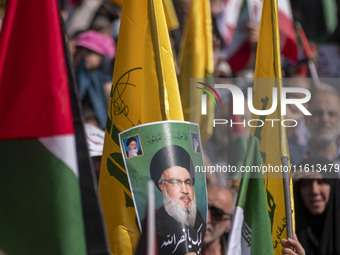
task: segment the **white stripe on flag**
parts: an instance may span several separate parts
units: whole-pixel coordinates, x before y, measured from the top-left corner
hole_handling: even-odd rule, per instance
[[[39,138],[38,140],[53,154],[71,169],[77,177],[79,176],[78,171],[77,156],[76,152],[75,139],[74,135],[58,135],[60,136],[47,137]]]
[[[289,3],[289,1],[285,0],[282,0],[278,1],[278,11],[280,11],[281,12],[291,20],[293,20],[292,12],[291,7]]]
[[[243,208],[237,206],[235,210],[235,212],[232,225],[231,230],[228,241],[228,245],[226,253],[226,255],[243,255],[250,254],[250,247],[243,237],[242,236],[243,229],[243,225],[244,223],[249,231],[250,229],[245,223],[244,220],[244,213]]]

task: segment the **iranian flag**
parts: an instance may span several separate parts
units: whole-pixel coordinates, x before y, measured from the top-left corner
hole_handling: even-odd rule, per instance
[[[7,0],[3,25],[0,36],[0,156],[0,254],[16,255],[17,254],[34,255],[95,254],[88,251],[86,246],[76,148],[76,144],[65,55],[57,0],[35,0],[31,1]]]
[[[288,0],[279,0],[278,3],[278,17],[279,23],[280,37],[281,53],[294,64],[298,63],[297,62],[298,50],[296,37],[293,19],[290,3]]]
[[[272,242],[270,220],[267,205],[264,181],[260,172],[251,177],[248,171],[242,178],[232,225],[231,231],[229,237],[227,250],[226,254],[231,255],[266,254],[267,255],[274,254]],[[252,133],[249,139],[248,148],[244,165],[251,167],[257,166],[260,168],[262,163],[262,159],[259,147],[259,140]]]
[[[216,21],[218,29],[221,34],[222,37],[225,44],[228,45],[231,43],[235,29],[237,25],[239,18],[240,11],[242,6],[242,1],[238,0],[225,0],[223,3],[223,9],[221,13],[217,16]]]
[[[235,72],[241,71],[247,64],[251,55],[251,47],[249,39],[249,34],[246,25],[250,21],[256,24],[260,24],[263,1],[261,0],[244,0],[241,11],[236,12],[239,16],[236,28],[234,30],[232,39],[223,53],[231,66],[232,70]],[[298,49],[291,7],[289,1],[290,0],[278,0],[278,13],[280,37],[281,54],[294,64],[297,62]]]
[[[281,53],[284,56],[288,59],[294,64],[297,62],[298,49],[297,48],[297,43],[292,12],[289,0],[278,0],[278,17],[280,37]],[[263,2],[263,0],[247,0],[249,12],[250,20],[255,23],[260,24]]]
[[[249,61],[251,54],[251,47],[248,30],[246,26],[249,21],[249,16],[247,2],[248,1],[244,0],[241,9],[238,13],[239,14],[236,27],[234,29],[231,41],[221,53],[227,60],[231,67],[234,73],[236,73],[240,71],[245,68],[245,67]]]

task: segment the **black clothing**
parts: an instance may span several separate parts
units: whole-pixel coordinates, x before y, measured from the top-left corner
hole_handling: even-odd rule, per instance
[[[203,219],[199,211],[197,210],[196,218],[194,227],[190,227],[179,223],[173,218],[165,211],[164,204],[156,210],[156,228],[158,248],[158,254],[166,255],[168,254],[183,255],[189,252],[197,252],[201,253],[201,251],[206,229],[206,224]]]
[[[324,178],[326,177],[330,177],[330,173],[327,172],[328,176],[322,171],[323,178],[329,183],[331,188],[328,202],[324,212],[320,215],[312,215],[305,206],[302,199],[300,190],[303,179],[297,180],[294,185],[294,197],[296,224],[296,233],[299,241],[305,250],[307,255],[340,255],[340,181],[336,173],[332,178]],[[315,157],[304,160],[304,164],[315,165],[319,163],[323,165],[332,163],[327,160],[322,161],[319,157]]]

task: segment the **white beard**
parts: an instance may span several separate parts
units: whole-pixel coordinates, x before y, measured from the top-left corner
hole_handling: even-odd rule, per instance
[[[187,226],[193,227],[195,224],[197,210],[196,207],[196,203],[195,198],[193,199],[192,204],[189,209],[187,209],[180,204],[180,199],[174,199],[170,196],[168,194],[166,190],[165,188],[163,193],[164,199],[164,206],[167,213],[177,221]]]
[[[137,156],[138,150],[139,149],[131,149],[127,152],[129,153],[129,157],[133,156]]]

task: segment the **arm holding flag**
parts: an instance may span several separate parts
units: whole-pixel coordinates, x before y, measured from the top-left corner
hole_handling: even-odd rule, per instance
[[[282,255],[305,255],[305,251],[302,246],[299,242],[295,234],[294,235],[294,240],[289,238],[287,239],[283,239],[282,238],[281,243],[283,247],[282,251]]]

